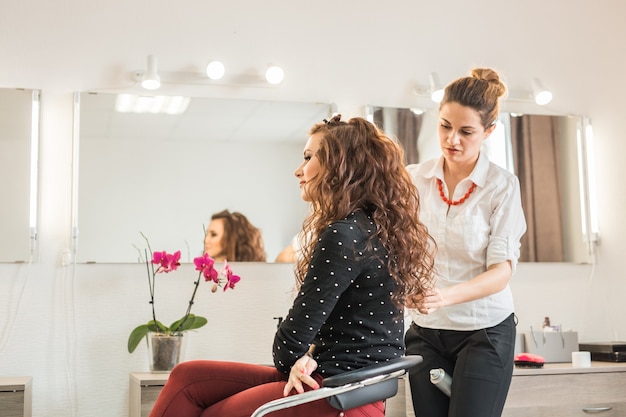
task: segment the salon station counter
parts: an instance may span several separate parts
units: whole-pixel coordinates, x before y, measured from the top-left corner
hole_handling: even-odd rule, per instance
[[[543,368],[515,368],[514,374],[502,417],[564,417],[587,416],[591,413],[599,417],[626,416],[626,363],[598,362],[594,361],[589,368],[574,368],[571,363],[563,363],[545,364]],[[146,417],[170,374],[156,374],[141,372],[132,372],[130,376],[130,417]],[[410,391],[404,377],[399,387],[399,395],[390,400],[388,417],[403,416],[414,416],[410,402]]]
[[[588,416],[590,413],[602,417],[626,416],[626,363],[601,362],[593,361],[590,368],[574,368],[571,363],[561,363],[545,364],[543,368],[515,368],[510,389],[505,406],[503,417],[531,416],[538,417],[561,417]]]

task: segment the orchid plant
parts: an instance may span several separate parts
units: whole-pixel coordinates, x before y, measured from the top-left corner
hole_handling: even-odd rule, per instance
[[[223,285],[223,291],[235,288],[235,284],[240,281],[240,277],[234,274],[229,264],[225,260],[222,270],[218,272],[214,267],[215,261],[206,253],[194,259],[195,270],[200,272],[194,284],[193,291],[184,316],[167,326],[156,319],[155,304],[155,287],[157,274],[175,272],[180,264],[181,251],[177,251],[172,254],[162,251],[153,253],[146,237],[142,235],[148,244],[148,248],[145,252],[146,256],[146,264],[150,294],[150,303],[152,307],[152,320],[135,328],[131,333],[128,340],[128,351],[132,353],[144,337],[153,332],[169,335],[200,328],[208,323],[206,318],[192,314],[191,310],[201,279],[212,282],[211,292],[216,292],[219,287]],[[148,253],[152,259],[149,262]]]

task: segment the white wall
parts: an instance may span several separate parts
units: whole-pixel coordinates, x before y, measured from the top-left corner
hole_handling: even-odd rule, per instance
[[[0,375],[33,375],[33,414],[37,416],[124,417],[127,412],[127,372],[148,369],[142,351],[129,356],[124,345],[130,328],[147,319],[143,269],[137,265],[93,265],[61,266],[61,252],[71,246],[71,172],[72,92],[82,90],[112,91],[131,87],[130,72],[142,69],[147,53],[157,54],[162,72],[198,69],[211,58],[219,58],[237,72],[275,62],[285,67],[286,79],[279,88],[190,87],[197,95],[334,102],[345,116],[360,115],[365,104],[405,107],[429,103],[412,95],[416,84],[426,85],[430,71],[437,71],[444,82],[465,74],[475,65],[493,66],[502,71],[511,89],[527,89],[535,75],[556,94],[547,111],[589,115],[595,127],[601,237],[596,265],[522,264],[512,283],[521,330],[540,325],[545,315],[565,328],[578,330],[582,341],[626,339],[623,259],[626,225],[621,216],[626,203],[622,179],[626,174],[626,141],[622,140],[626,61],[619,50],[626,31],[621,21],[626,5],[615,1],[562,0],[515,3],[495,0],[455,1],[321,1],[295,4],[286,0],[212,2],[189,0],[176,4],[163,0],[143,2],[69,0],[61,3],[30,0],[0,5],[0,87],[42,88],[41,187],[39,242],[40,259],[31,265],[0,265]],[[292,276],[286,266],[258,266],[254,264],[240,268],[248,286],[241,285],[242,319],[233,319],[234,328],[247,330],[251,344],[269,350],[267,335],[273,325],[261,323],[275,311],[256,314],[267,305],[285,308],[285,301],[276,302],[274,294],[259,296],[279,284],[281,297]],[[230,331],[206,328],[196,334],[199,344],[191,343],[194,356],[228,358],[231,346],[222,342]],[[219,322],[227,317],[215,309],[216,299],[197,304],[197,314],[216,314]],[[169,289],[176,310],[188,293],[188,284]],[[509,103],[503,110],[539,110],[531,104]],[[263,359],[261,351],[247,357],[245,353],[248,344],[233,357],[249,360]],[[187,88],[169,88],[183,94]]]

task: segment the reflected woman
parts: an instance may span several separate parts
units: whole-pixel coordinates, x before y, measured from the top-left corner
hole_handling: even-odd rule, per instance
[[[242,214],[238,212],[230,212],[227,209],[212,215],[210,224],[206,232],[204,246],[204,251],[217,262],[222,262],[225,260],[237,262],[266,262],[266,256],[261,231],[257,228]]]
[[[295,235],[292,239],[290,243],[283,249],[281,251],[277,256],[275,260],[276,263],[296,263],[297,259],[300,248],[298,240],[298,235]]]
[[[293,237],[291,241],[278,255],[275,260],[276,263],[296,263],[301,253],[302,247],[305,246],[305,238],[300,232]]]

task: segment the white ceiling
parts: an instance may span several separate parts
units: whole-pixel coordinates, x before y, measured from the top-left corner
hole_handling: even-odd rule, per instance
[[[313,125],[329,117],[330,107],[329,103],[314,103],[214,98],[192,98],[186,111],[180,115],[158,114],[120,113],[115,111],[116,94],[106,93],[82,93],[80,101],[80,134],[81,140],[114,138],[120,140],[129,140],[149,137],[156,140],[183,141],[210,140],[257,142],[277,142],[296,141],[303,144],[308,136],[308,132]]]

